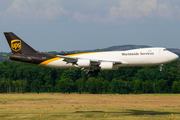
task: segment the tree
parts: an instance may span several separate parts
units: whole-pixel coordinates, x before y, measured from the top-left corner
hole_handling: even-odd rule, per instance
[[[147,81],[143,82],[142,86],[143,92],[144,93],[153,93],[153,85],[150,80],[145,80]]]
[[[99,78],[95,79],[96,94],[97,93],[102,94],[103,88],[103,80],[104,82],[103,78]]]
[[[65,69],[63,73],[62,74],[61,78],[69,78],[75,82],[77,79],[81,78],[81,71],[82,70],[78,69],[74,68],[76,69]]]
[[[172,89],[173,93],[180,93],[180,82],[176,81],[174,81],[172,85]]]
[[[105,92],[105,93],[109,92],[122,94],[127,93],[125,94],[132,93],[164,93],[170,92],[179,93],[180,91],[180,87],[179,89],[180,84],[179,79],[180,81],[180,59],[171,63],[165,64],[163,67],[163,71],[159,72],[159,66],[133,67],[122,67],[115,71],[105,70],[101,70],[98,75],[93,74],[87,75],[83,70],[82,72],[79,68],[75,69],[65,69],[51,68],[24,63],[11,61],[4,61],[0,63],[0,93],[10,93],[14,92],[18,93],[31,92],[52,92],[57,91],[65,93],[66,92],[70,93],[71,92],[77,92],[81,93],[84,91],[95,94]]]
[[[87,80],[85,85],[88,92],[92,93],[90,94],[95,94],[96,92],[95,82],[95,78],[93,77],[89,77],[91,78],[87,78],[89,79]]]
[[[139,80],[134,80],[132,81],[133,87],[133,93],[137,94],[138,93],[142,93],[142,88],[141,90],[142,86],[142,82]]]
[[[62,78],[62,79],[58,81],[57,86],[56,86],[58,91],[64,93],[68,92],[70,95],[70,91],[71,92],[74,85],[73,81],[69,78]]]
[[[135,92],[133,90],[133,85],[132,81],[125,81],[125,93],[127,94]]]
[[[70,79],[68,79],[68,84],[69,82],[68,86],[67,91],[70,95],[70,91],[71,93],[74,89],[74,81]]]
[[[108,82],[110,81],[104,80],[103,83],[103,90],[106,94],[108,92],[110,83]]]
[[[113,79],[110,84],[110,90],[115,94],[116,94],[118,87],[117,80],[115,79]]]
[[[0,81],[0,93],[7,93],[7,85],[8,87],[7,83],[8,84],[6,80],[3,78],[1,78]]]
[[[132,81],[133,77],[134,77],[138,70],[139,69],[142,67],[119,67],[118,70],[114,71],[113,78],[118,79],[116,80],[120,79],[126,81]]]
[[[33,80],[31,84],[31,92],[37,92],[39,94],[40,91],[40,81],[38,79]],[[19,81],[20,82],[20,81]],[[20,83],[19,83],[20,84]],[[19,89],[20,90],[20,89]]]
[[[158,93],[165,93],[166,92],[168,88],[167,87],[167,81],[163,79],[159,80],[158,80],[156,84],[156,88]]]
[[[62,92],[63,93],[67,92],[68,82],[66,79],[67,78],[64,78],[62,79],[57,82],[57,87],[56,85],[58,92]]]
[[[53,86],[54,79],[51,78],[53,78],[51,74],[52,71],[50,69],[44,77],[43,80],[45,81],[45,85],[44,85],[46,90],[48,91],[46,92],[53,92],[54,87]]]
[[[84,81],[81,77],[80,79],[76,80],[75,84],[76,86],[76,91],[77,91],[81,94],[84,90]]]
[[[121,80],[117,80],[117,86],[118,84],[117,92],[120,94],[124,94],[126,90],[124,89],[126,89],[126,85],[125,81]]]

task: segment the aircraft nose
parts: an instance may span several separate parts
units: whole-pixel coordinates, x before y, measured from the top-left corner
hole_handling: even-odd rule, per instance
[[[175,54],[174,58],[176,61],[179,57],[179,56]]]
[[[174,61],[178,59],[179,57],[179,56],[173,53],[171,53],[171,54],[168,58],[169,60]]]

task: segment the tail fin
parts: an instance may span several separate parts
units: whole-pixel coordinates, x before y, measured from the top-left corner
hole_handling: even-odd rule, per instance
[[[4,34],[12,51],[14,55],[15,54],[32,54],[39,53],[35,50],[30,46],[26,43],[13,33],[11,32],[4,32]]]

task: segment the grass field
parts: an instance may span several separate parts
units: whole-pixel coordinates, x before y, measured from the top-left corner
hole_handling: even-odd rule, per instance
[[[47,93],[43,94],[0,94],[0,120],[9,119],[17,120],[22,119],[44,119],[52,120],[55,119],[71,119],[75,120],[88,119],[105,119],[140,120],[157,120],[155,119],[162,120],[167,119],[169,120],[180,119],[180,94],[145,94],[135,95],[103,94],[61,94],[55,93],[57,94],[50,94]]]

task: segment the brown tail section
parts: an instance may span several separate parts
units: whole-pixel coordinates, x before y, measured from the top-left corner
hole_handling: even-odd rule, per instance
[[[39,53],[35,50],[30,46],[26,43],[13,33],[11,32],[4,32],[4,34],[12,51],[14,55],[15,54],[32,54]]]

